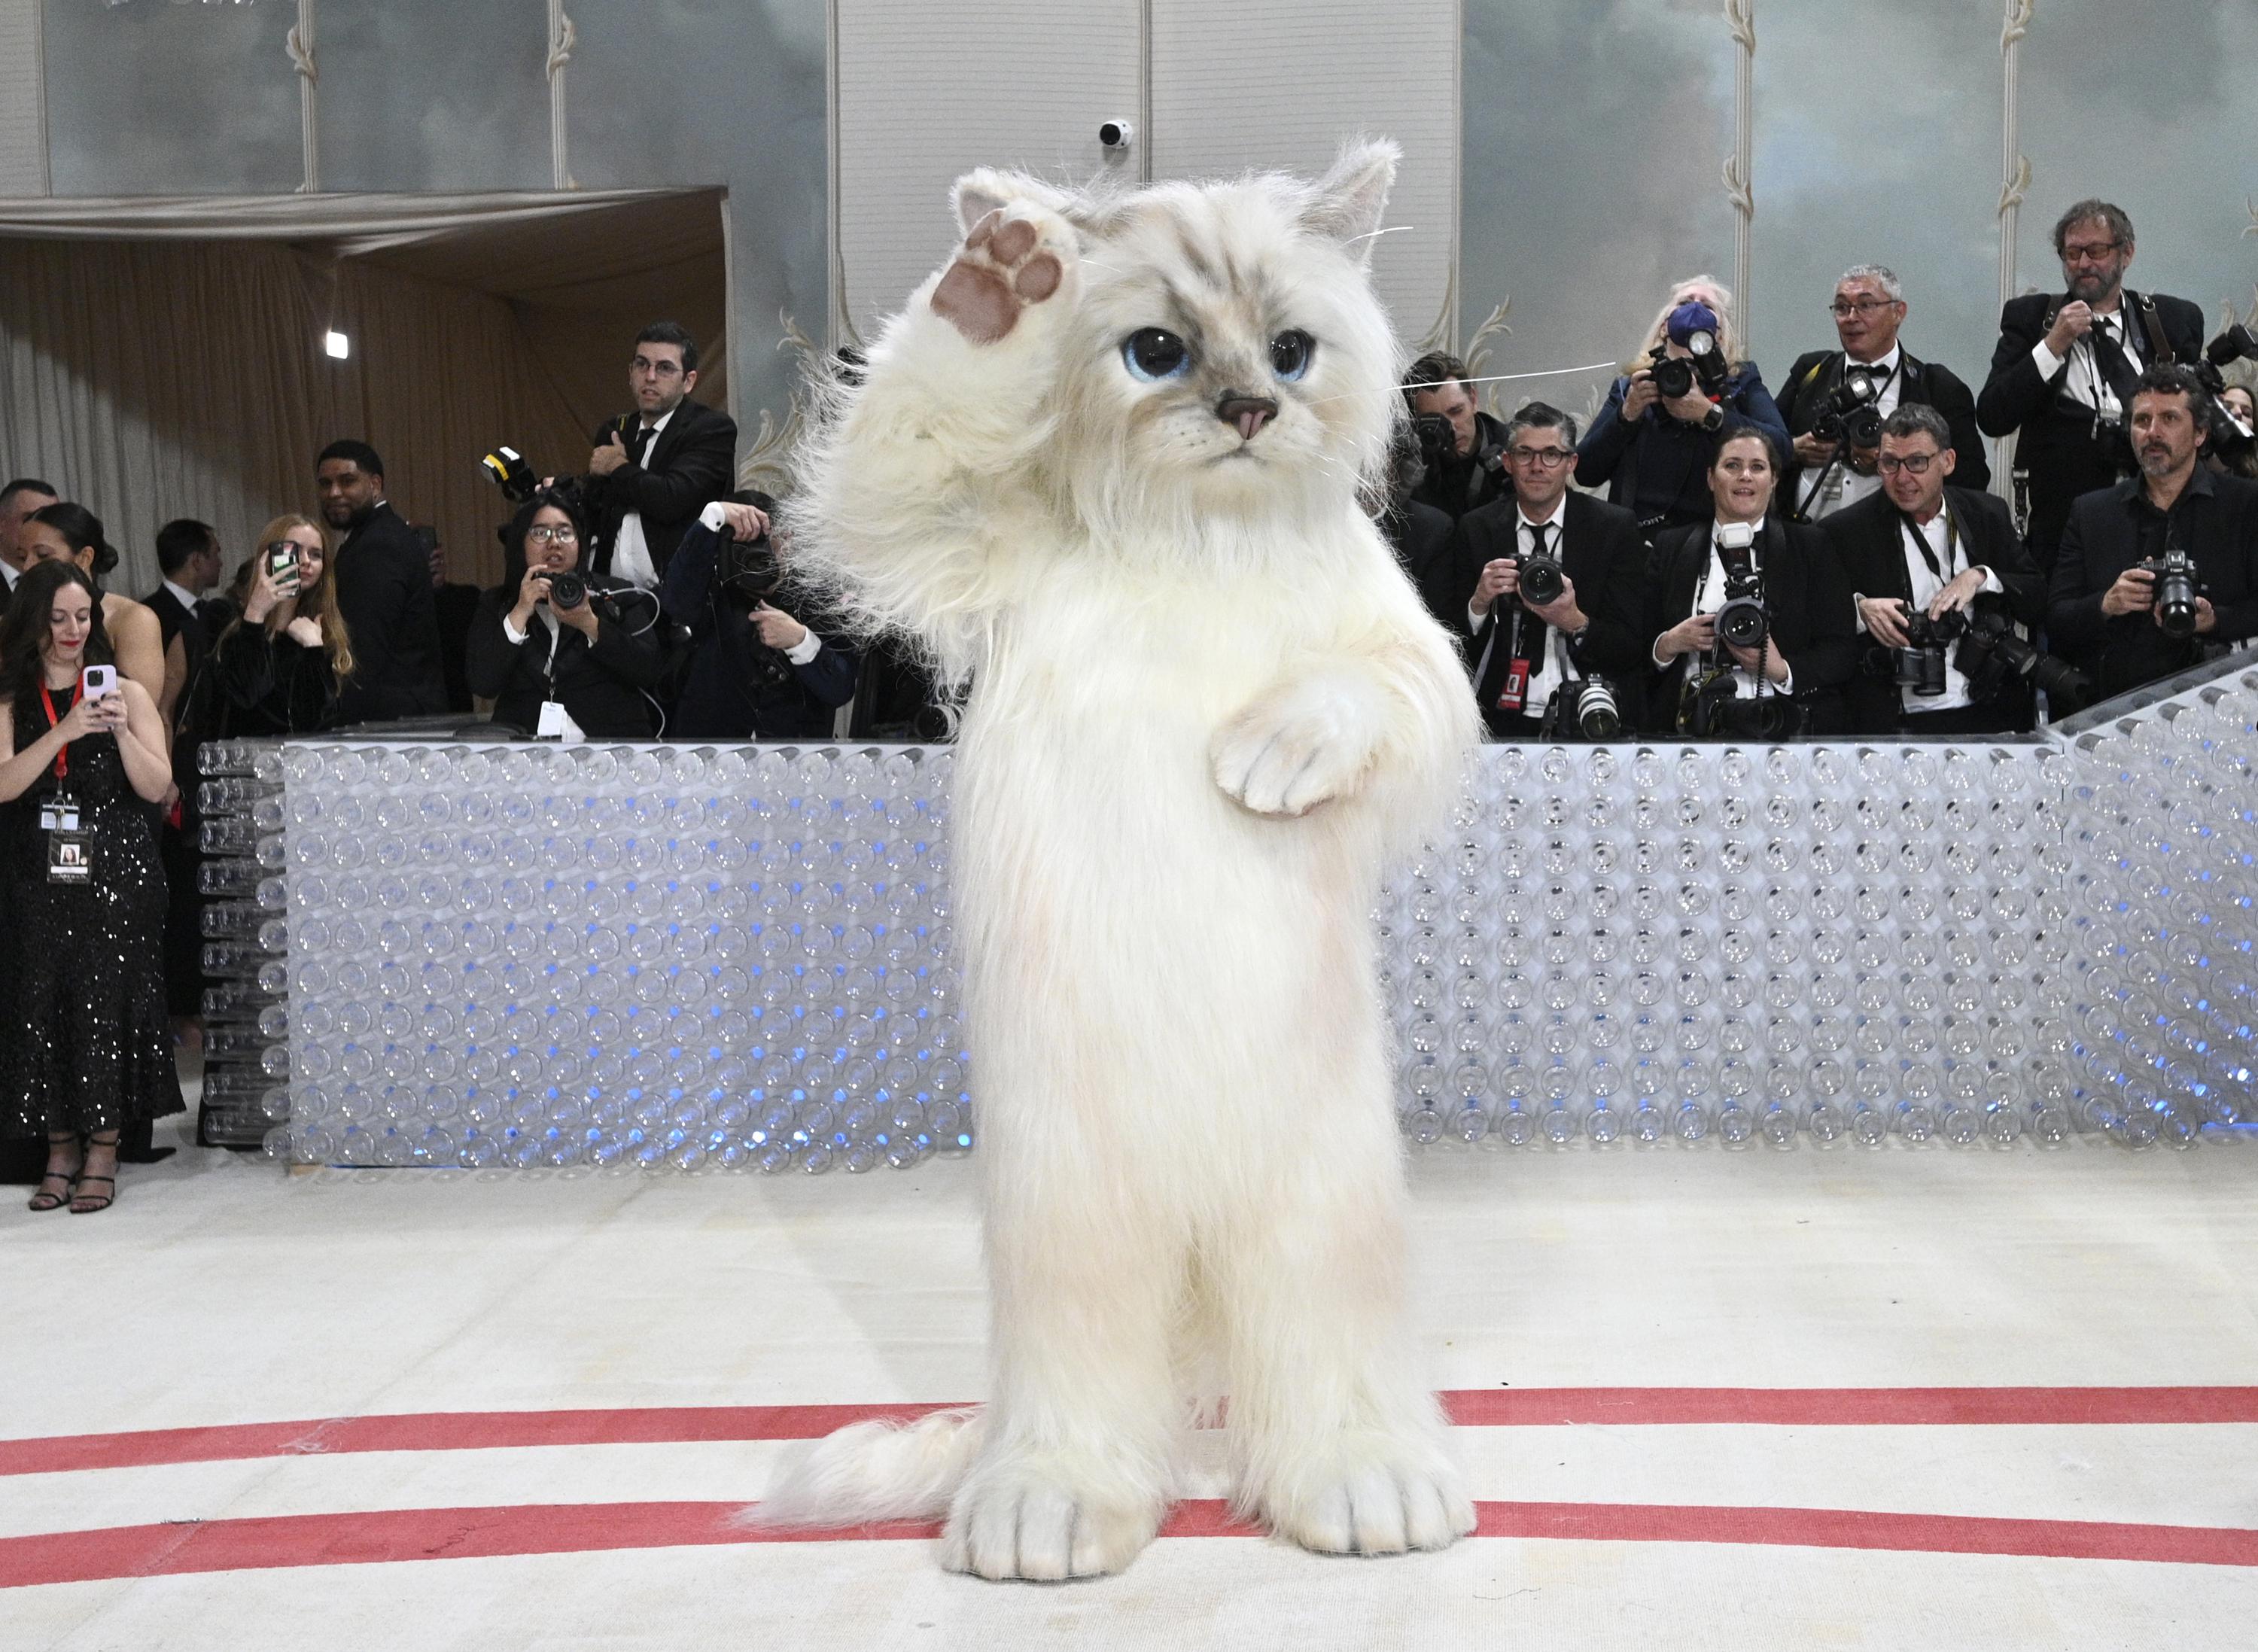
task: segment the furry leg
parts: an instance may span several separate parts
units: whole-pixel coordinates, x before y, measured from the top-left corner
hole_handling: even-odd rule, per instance
[[[1353,1162],[1368,1147],[1352,1138],[1330,1144],[1329,1162],[1284,1180],[1275,1202],[1239,1226],[1215,1258],[1228,1342],[1230,1380],[1227,1426],[1238,1481],[1234,1509],[1303,1546],[1321,1552],[1369,1555],[1445,1548],[1473,1528],[1474,1515],[1449,1453],[1440,1408],[1404,1359],[1402,1191],[1391,1146],[1375,1146],[1377,1164]]]
[[[941,1550],[946,1567],[997,1579],[1056,1580],[1119,1571],[1153,1536],[1166,1505],[1181,1422],[1169,1355],[1169,1329],[1184,1272],[1184,1248],[1155,1212],[1107,1195],[1100,1176],[1086,1158],[1077,1171],[1054,1160],[1046,1177],[1006,1180],[992,1168],[988,1240],[994,1304],[995,1386],[983,1450],[952,1506]]]

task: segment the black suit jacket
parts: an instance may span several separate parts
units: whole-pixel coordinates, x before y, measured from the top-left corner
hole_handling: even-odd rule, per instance
[[[1808,733],[1839,733],[1845,720],[1842,695],[1856,668],[1858,651],[1848,585],[1826,534],[1815,525],[1788,522],[1776,516],[1766,519],[1755,549],[1769,613],[1772,643],[1789,666],[1794,698],[1809,713]],[[1652,645],[1661,633],[1691,616],[1710,557],[1712,523],[1701,521],[1655,535],[1646,586],[1649,605],[1640,651],[1649,677],[1650,727],[1661,733],[1672,732],[1690,656],[1681,656],[1658,672],[1652,665]]]
[[[2216,473],[2199,464],[2169,517],[2148,505],[2143,483],[2136,479],[2078,498],[2071,507],[2050,580],[2048,622],[2052,647],[2093,679],[2098,697],[2113,695],[2199,663],[2206,643],[2227,643],[2258,635],[2258,482]],[[2218,623],[2209,635],[2174,640],[2159,628],[2148,611],[2112,617],[2101,613],[2101,598],[2125,569],[2163,549],[2168,543],[2185,548],[2192,556]]]
[[[534,733],[544,699],[557,698],[584,733],[593,738],[646,738],[653,733],[656,717],[648,694],[657,695],[666,677],[669,663],[657,626],[638,634],[600,614],[593,642],[575,628],[559,626],[552,659],[550,630],[537,616],[530,621],[523,643],[512,643],[504,628],[504,618],[518,600],[517,585],[492,588],[481,596],[468,636],[466,674],[472,694],[494,700],[493,720]]]
[[[159,617],[162,644],[167,651],[174,636],[181,635],[191,676],[209,646],[200,613],[181,603],[168,586],[161,584],[140,601]]]
[[[1566,498],[1559,557],[1589,625],[1581,641],[1570,645],[1570,662],[1584,674],[1607,677],[1630,702],[1622,707],[1627,721],[1637,725],[1639,697],[1650,669],[1644,656],[1652,635],[1641,635],[1645,546],[1631,511],[1572,490]],[[1463,515],[1441,560],[1443,574],[1432,602],[1440,619],[1462,640],[1468,669],[1475,669],[1500,625],[1509,623],[1516,605],[1501,600],[1478,627],[1470,625],[1469,603],[1487,563],[1518,554],[1518,500],[1509,495]],[[1531,614],[1524,623],[1523,642],[1531,651],[1542,647],[1547,627]],[[1482,714],[1495,731],[1502,714],[1486,705]]]
[[[2029,471],[2029,541],[2041,570],[2049,570],[2072,500],[2083,493],[2113,486],[2131,457],[2120,442],[2095,442],[2091,418],[2059,405],[2069,365],[2043,379],[2030,356],[2068,299],[2061,294],[2027,294],[2008,301],[2001,311],[2000,335],[1986,382],[1977,401],[1978,425],[1989,436],[2017,436],[2014,464]],[[2153,314],[2169,359],[2187,363],[2201,358],[2205,319],[2198,305],[2164,294],[2144,296],[2127,289],[2123,294],[2124,314],[2134,318],[2142,363],[2153,365],[2159,358],[2142,316]]]
[[[340,690],[336,716],[339,725],[443,713],[446,707],[429,553],[408,523],[387,503],[380,502],[336,551],[329,577],[350,641],[356,668]]]
[[[1378,524],[1403,570],[1419,592],[1431,614],[1448,628],[1464,631],[1463,615],[1453,628],[1446,599],[1448,554],[1455,523],[1446,512],[1408,497],[1378,519]]]
[[[2006,611],[2020,624],[2035,630],[2044,620],[2046,583],[2014,528],[2006,504],[1991,493],[1948,485],[1944,506],[1959,534],[1966,565],[1987,567],[1999,578]],[[1852,596],[1895,597],[1911,606],[1912,589],[1905,559],[1902,514],[1885,495],[1877,494],[1833,514],[1821,523]],[[1904,702],[1893,683],[1876,671],[1871,660],[1880,646],[1861,636],[1862,667],[1847,691],[1853,733],[1885,734],[1896,729]],[[2019,679],[2003,690],[2002,698],[2024,698],[2027,691]]]
[[[735,483],[736,427],[728,414],[686,399],[678,405],[642,462],[624,464],[607,477],[582,478],[583,496],[593,515],[593,548],[588,566],[600,574],[609,574],[620,523],[628,513],[638,513],[655,571],[663,576],[685,534],[707,503],[728,496]],[[605,445],[617,432],[631,443],[640,416],[628,415],[607,422],[594,433],[594,445]]]
[[[1957,485],[1978,491],[1989,487],[1991,478],[1985,443],[1977,421],[1975,397],[1965,383],[1943,365],[1920,360],[1901,346],[1897,405],[1931,406],[1947,421],[1956,456],[1955,474]],[[1843,351],[1809,352],[1795,359],[1778,399],[1791,439],[1809,433],[1832,391],[1840,381],[1847,358]],[[1794,460],[1791,447],[1778,492],[1781,500],[1793,502],[1799,496],[1805,469]]]

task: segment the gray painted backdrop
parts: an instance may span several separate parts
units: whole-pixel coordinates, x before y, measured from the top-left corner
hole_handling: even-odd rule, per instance
[[[1733,221],[1719,174],[1731,142],[1734,46],[1716,0],[1607,0],[1575,7],[1466,0],[1461,337],[1510,294],[1510,326],[1488,371],[1523,371],[1626,354],[1672,279],[1705,270],[1731,280]],[[1757,6],[1754,85],[1753,355],[1773,386],[1796,354],[1834,344],[1825,306],[1841,269],[1864,260],[1888,263],[1908,287],[1907,345],[1980,386],[1996,336],[2001,104],[1999,4],[1981,0],[1897,0],[1886,8],[1846,0],[1765,0]],[[2227,301],[2249,309],[2258,259],[2247,200],[2258,191],[2258,5],[2193,0],[2041,0],[2020,54],[2020,142],[2034,174],[2020,216],[2016,289],[2059,282],[2048,235],[2061,208],[2088,194],[2116,200],[2140,232],[2132,284],[2197,301],[2216,325]],[[1546,390],[1576,411],[1605,378],[1501,386],[1508,406]]]
[[[825,0],[571,0],[579,42],[566,74],[571,163],[575,181],[588,188],[720,184],[729,188],[735,337],[730,341],[732,375],[749,450],[764,408],[785,416],[798,358],[778,349],[784,311],[820,342],[827,331]],[[57,195],[288,193],[301,178],[298,82],[283,46],[296,8],[280,0],[245,7],[45,0],[46,65],[53,185]],[[548,188],[550,178],[545,0],[321,0],[316,34],[323,188],[446,192]]]

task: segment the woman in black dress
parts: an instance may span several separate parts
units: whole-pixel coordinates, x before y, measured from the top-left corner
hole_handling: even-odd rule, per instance
[[[472,695],[493,700],[493,720],[531,734],[539,732],[543,704],[555,700],[581,731],[591,738],[648,738],[656,727],[656,696],[666,677],[671,656],[661,643],[664,623],[654,594],[577,572],[588,542],[587,524],[573,500],[543,489],[524,506],[503,533],[505,560],[502,583],[482,595],[468,635],[466,675]]]
[[[351,643],[326,579],[327,541],[322,528],[304,516],[287,515],[271,521],[259,535],[241,615],[221,636],[215,649],[219,704],[216,709],[217,739],[309,734],[331,726],[340,685],[355,669]],[[269,561],[287,545],[295,552],[295,564],[279,575]]]
[[[19,582],[0,635],[0,752],[12,754],[0,762],[0,880],[5,883],[6,922],[0,934],[0,1135],[46,1137],[47,1167],[30,1209],[89,1213],[107,1208],[114,1195],[120,1126],[183,1110],[172,1054],[160,962],[166,899],[153,805],[168,793],[172,776],[157,703],[140,684],[120,674],[109,694],[89,698],[81,692],[84,667],[115,664],[102,620],[101,594],[88,574],[67,561],[36,564]],[[75,801],[77,829],[53,805],[60,796]]]

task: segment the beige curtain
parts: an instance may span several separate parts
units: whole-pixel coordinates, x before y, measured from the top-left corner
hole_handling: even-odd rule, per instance
[[[0,240],[0,471],[43,478],[100,516],[124,559],[112,586],[138,596],[155,585],[154,530],[167,519],[197,516],[220,530],[231,571],[265,520],[285,510],[312,513],[314,457],[329,440],[349,436],[370,441],[386,458],[388,497],[407,518],[437,527],[459,579],[492,581],[501,564],[493,533],[504,503],[476,464],[489,443],[509,441],[545,467],[579,468],[586,435],[533,354],[511,304],[485,294],[312,255],[272,242]],[[331,328],[348,335],[351,354],[341,362],[323,353],[323,336]]]

